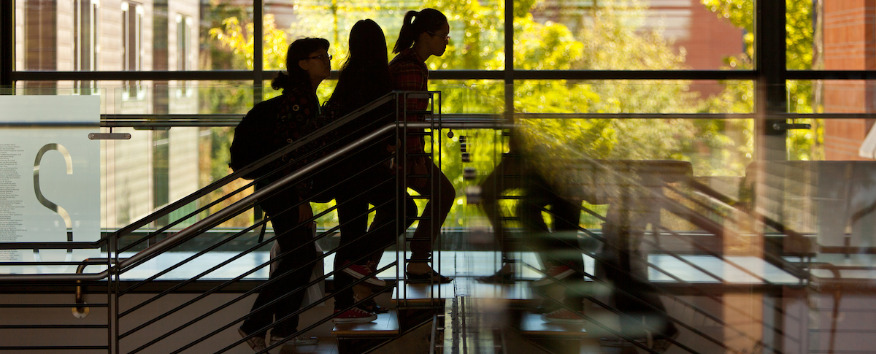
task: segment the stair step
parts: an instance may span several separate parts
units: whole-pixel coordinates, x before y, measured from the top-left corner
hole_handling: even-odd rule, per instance
[[[392,302],[403,305],[424,305],[439,303],[443,304],[443,300],[454,297],[454,283],[440,284],[416,283],[410,284],[403,281],[399,281],[396,287],[393,291]]]
[[[397,312],[391,309],[389,312],[376,315],[379,317],[374,321],[366,323],[358,323],[336,324],[332,331],[333,335],[340,338],[361,337],[391,337],[399,334],[399,325]]]
[[[571,324],[557,324],[548,322],[544,320],[541,314],[528,312],[522,314],[520,327],[520,331],[525,335],[543,337],[551,337],[559,339],[569,339],[584,338],[589,335],[583,325]]]
[[[531,281],[517,281],[512,284],[488,284],[475,281],[466,286],[460,286],[457,290],[468,295],[469,297],[479,299],[493,299],[499,301],[503,301],[514,307],[528,306],[532,305],[535,301],[531,287]]]

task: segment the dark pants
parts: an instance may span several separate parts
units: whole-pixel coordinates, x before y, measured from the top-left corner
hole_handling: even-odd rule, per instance
[[[386,248],[395,243],[398,235],[404,232],[413,222],[413,217],[416,213],[416,206],[404,191],[399,190],[393,175],[386,169],[380,166],[375,166],[365,171],[354,183],[348,183],[339,187],[336,196],[337,209],[341,235],[339,248],[334,260],[335,278],[335,308],[340,309],[353,305],[353,291],[350,285],[355,279],[340,271],[345,265],[352,264],[364,265],[370,261],[376,266]],[[369,229],[367,224],[369,204],[375,205],[375,216]],[[403,223],[401,203],[408,209],[408,219]]]
[[[455,199],[455,190],[452,184],[437,165],[429,158],[425,158],[426,177],[409,177],[409,187],[421,195],[430,197],[422,212],[422,217],[415,231],[410,245],[411,259],[416,260],[429,260],[434,244],[439,239],[440,229],[449,213]]]
[[[270,218],[279,246],[278,258],[274,272],[269,276],[268,285],[261,290],[252,307],[251,316],[243,322],[241,329],[248,334],[258,333],[264,335],[262,328],[271,324],[275,318],[278,320],[300,309],[307,285],[318,257],[313,240],[313,231],[309,225],[299,220],[299,195],[289,189],[260,202],[261,207]],[[278,323],[273,329],[272,334],[285,336],[296,332],[299,319],[297,315]],[[257,311],[261,307],[275,300],[278,301]],[[305,202],[302,206],[310,208],[309,204]]]

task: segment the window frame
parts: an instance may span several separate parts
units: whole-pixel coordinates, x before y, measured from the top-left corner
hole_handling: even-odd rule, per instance
[[[786,5],[784,1],[756,1],[754,13],[756,33],[755,50],[756,69],[752,70],[665,70],[643,71],[611,70],[518,70],[514,68],[513,48],[514,42],[513,13],[505,10],[504,26],[505,46],[505,64],[502,70],[437,70],[430,73],[432,80],[502,80],[505,84],[505,112],[514,112],[514,82],[518,80],[746,80],[755,83],[756,96],[754,116],[757,122],[755,150],[783,151],[785,131],[774,129],[776,123],[795,118],[801,119],[861,118],[876,119],[876,113],[858,113],[854,114],[828,113],[799,114],[787,112],[786,82],[795,80],[876,80],[876,70],[814,70],[796,71],[786,69],[786,47],[785,43]],[[202,81],[241,80],[253,82],[253,103],[263,100],[262,86],[266,78],[262,53],[263,41],[254,41],[254,70],[207,71],[203,70],[123,71],[23,71],[14,69],[14,2],[3,1],[0,10],[3,25],[0,29],[0,47],[4,49],[0,55],[0,88],[13,88],[18,81],[55,81],[68,80],[93,82],[98,81]],[[264,2],[255,2],[253,8],[254,38],[263,38]],[[751,116],[750,114],[725,114],[728,119]],[[505,0],[505,9],[513,8],[514,0]],[[115,126],[108,120],[102,119],[102,126]],[[764,156],[758,158],[787,158],[784,156]],[[97,4],[100,0],[77,0]],[[332,72],[332,79],[337,78],[337,72]]]

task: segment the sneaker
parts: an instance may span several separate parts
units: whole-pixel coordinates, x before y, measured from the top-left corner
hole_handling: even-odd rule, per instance
[[[286,342],[285,344],[290,345],[299,346],[310,345],[314,345],[318,344],[319,340],[317,337],[310,337],[301,335],[295,338]],[[277,336],[271,335],[271,339],[270,343],[273,344],[284,341],[286,338],[283,336]]]
[[[347,264],[342,271],[346,274],[351,276],[357,279],[367,278],[364,282],[371,285],[383,287],[387,285],[386,282],[373,276],[373,271],[368,266],[364,265],[352,264]]]
[[[443,284],[452,282],[453,278],[444,276],[437,272],[428,265],[428,262],[412,260],[408,262],[408,266],[405,273],[405,280],[409,283],[424,283]],[[411,265],[419,265],[416,270],[426,270],[421,273],[410,271]]]
[[[548,285],[556,281],[561,280],[570,276],[576,272],[569,267],[565,265],[561,265],[557,266],[551,266],[544,272],[546,277],[533,281],[532,285],[537,287]]]
[[[342,314],[340,310],[335,310],[336,317],[332,320],[336,323],[366,323],[374,321],[377,319],[377,315],[373,313],[363,310],[357,307],[355,307],[343,312]]]
[[[362,309],[375,314],[388,313],[389,309],[383,307],[378,305],[374,299],[363,301],[360,305]]]
[[[564,324],[581,324],[585,321],[584,316],[582,312],[576,312],[570,311],[566,309],[561,309],[543,315],[543,319],[547,322],[551,323]]]
[[[431,274],[429,272],[420,274],[416,273],[406,272],[406,279],[408,283],[428,283],[443,284],[452,282],[453,278],[444,276],[437,272],[432,269]]]
[[[266,350],[266,345],[265,338],[260,336],[252,336],[245,340],[246,342],[254,352],[260,352]],[[238,329],[238,333],[244,338],[247,338],[249,335],[242,330],[243,329]]]
[[[500,269],[493,274],[489,276],[477,277],[476,280],[482,283],[491,284],[513,284],[515,275],[514,271]]]

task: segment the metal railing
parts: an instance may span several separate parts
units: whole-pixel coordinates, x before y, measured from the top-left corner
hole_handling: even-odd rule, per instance
[[[228,198],[229,194],[126,246],[119,247],[119,239],[164,216],[205,196],[245,174],[260,168],[283,155],[305,146],[319,138],[321,134],[336,128],[349,120],[343,119],[320,129],[321,133],[310,136],[260,160],[251,166],[215,181],[206,187],[155,212],[123,228],[98,242],[77,244],[23,243],[4,245],[9,248],[67,248],[108,246],[109,257],[101,261],[91,260],[81,263],[89,265],[105,265],[106,269],[98,273],[84,274],[56,274],[0,275],[0,282],[6,284],[14,282],[74,282],[77,286],[77,297],[71,307],[82,309],[83,285],[99,284],[103,280],[111,279],[113,284],[106,289],[108,299],[106,303],[88,303],[88,307],[107,307],[108,323],[87,329],[109,328],[108,341],[115,341],[106,346],[91,346],[84,349],[102,349],[131,352],[139,352],[149,349],[214,315],[230,311],[233,304],[264,288],[267,284],[261,284],[218,307],[197,315],[185,314],[185,319],[158,337],[141,340],[131,346],[121,345],[121,341],[136,337],[139,332],[153,325],[163,326],[165,322],[211,294],[221,294],[223,289],[257,272],[275,260],[269,260],[183,302],[169,310],[135,325],[121,324],[123,318],[135,317],[136,313],[149,310],[163,298],[223,267],[228,266],[248,253],[254,252],[271,243],[277,236],[259,242],[240,253],[169,287],[156,295],[135,304],[122,303],[121,298],[177,269],[182,265],[221,247],[236,238],[244,236],[270,220],[266,219],[229,236],[173,265],[165,265],[154,274],[139,282],[128,282],[122,278],[124,274],[146,264],[176,247],[196,238],[230,218],[254,206],[258,201],[309,176],[340,158],[384,136],[397,133],[399,127],[417,129],[502,129],[514,127],[507,123],[494,121],[458,122],[443,122],[439,119],[432,122],[397,124],[383,126],[339,148],[262,188],[161,241],[127,257],[121,257],[122,253],[155,235],[165,232],[182,220],[202,212]],[[653,195],[668,206],[673,213],[690,216],[695,224],[719,237],[726,231],[714,221],[701,217],[681,203],[661,195]],[[210,329],[199,337],[191,337],[185,345],[171,351],[181,351],[192,348],[232,327],[239,320]],[[766,255],[767,261],[781,266],[805,282],[807,272],[784,260],[781,255]],[[353,119],[395,99],[389,95],[350,114],[348,118]],[[728,201],[717,193],[701,185],[691,182],[694,189],[719,201]],[[725,326],[730,326],[704,310],[686,302],[687,307]],[[299,288],[300,292],[333,275],[333,270]],[[329,316],[308,326],[294,335],[303,333],[333,318]],[[292,314],[297,315],[330,298],[326,296]],[[744,272],[749,272],[743,267],[723,258],[721,254],[712,254]],[[399,278],[399,260],[378,270],[383,271],[395,266]],[[223,352],[243,343],[241,339],[223,347]],[[0,349],[46,349],[46,347],[0,347]],[[667,253],[708,274],[706,270],[683,260],[678,254]],[[397,259],[403,259],[404,245],[397,248]],[[650,265],[660,272],[681,281],[666,270]],[[666,227],[663,231],[675,237],[683,237]],[[327,237],[338,228],[332,228],[317,237]],[[798,235],[792,230],[780,228],[787,236]],[[255,181],[230,193],[241,193]],[[338,250],[334,248],[317,261]],[[709,253],[708,247],[700,247],[703,251]],[[684,325],[688,330],[695,331],[691,326]],[[313,218],[329,213],[330,209]],[[624,338],[635,344],[633,338]],[[30,304],[19,304],[26,308]]]

